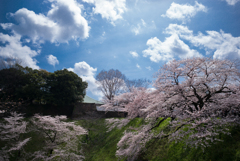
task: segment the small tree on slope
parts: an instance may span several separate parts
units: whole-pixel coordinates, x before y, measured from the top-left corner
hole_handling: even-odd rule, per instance
[[[12,112],[10,117],[4,119],[3,123],[0,123],[0,140],[4,142],[6,144],[5,145],[0,151],[0,160],[5,160],[5,161],[9,160],[11,154],[16,153],[17,151],[17,155],[18,159],[23,159],[23,154],[21,154],[21,153],[23,149],[24,145],[26,145],[30,138],[23,139],[21,136],[23,133],[26,133],[26,130],[27,122],[22,120],[25,118],[20,114],[15,113],[17,112]]]
[[[44,135],[46,144],[45,151],[41,151],[35,152],[33,156],[35,160],[36,159],[39,159],[50,160],[56,157],[60,160],[70,160],[74,161],[74,160],[78,161],[83,159],[84,157],[80,154],[79,147],[79,140],[78,136],[82,135],[87,133],[85,129],[84,129],[80,126],[75,125],[74,122],[65,122],[63,121],[67,119],[66,116],[57,116],[53,117],[49,116],[45,116],[35,115],[33,119],[32,120],[33,124],[36,125],[37,131],[43,135]]]
[[[134,113],[143,113],[140,115],[148,120],[148,124],[134,132],[126,132],[118,144],[118,151],[115,153],[120,157],[128,156],[129,160],[134,160],[142,149],[135,147],[140,144],[143,148],[146,142],[151,138],[159,139],[164,137],[168,137],[170,141],[180,141],[184,140],[188,146],[195,147],[202,147],[203,149],[216,141],[219,141],[218,136],[221,133],[229,134],[228,129],[229,126],[239,124],[240,86],[240,74],[235,63],[227,60],[214,60],[207,58],[193,58],[178,61],[174,60],[163,66],[155,75],[157,79],[154,84],[156,90],[150,93],[144,93],[136,92],[134,99],[130,100],[125,97],[125,106],[130,112],[130,117],[139,116]],[[168,118],[170,118],[170,123],[171,131],[168,133],[160,132],[154,136],[152,131]],[[114,103],[108,104],[108,108],[114,108]],[[124,98],[120,96],[115,98],[115,103],[120,99]],[[142,99],[138,100],[141,96],[137,96],[142,94]],[[133,91],[131,94],[123,94],[126,95],[133,95]]]

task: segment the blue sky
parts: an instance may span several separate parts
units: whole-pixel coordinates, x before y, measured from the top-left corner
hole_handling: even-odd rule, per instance
[[[16,57],[23,60],[23,66],[28,66],[37,69],[45,69],[51,72],[66,68],[76,73],[90,84],[86,94],[96,99],[100,99],[102,95],[97,89],[95,77],[101,70],[118,69],[130,79],[146,78],[153,81],[153,74],[165,63],[173,59],[183,59],[191,57],[211,57],[217,59],[236,59],[240,58],[240,0],[197,0],[199,1],[182,0],[72,0],[0,0],[0,56],[5,58],[10,57]]]

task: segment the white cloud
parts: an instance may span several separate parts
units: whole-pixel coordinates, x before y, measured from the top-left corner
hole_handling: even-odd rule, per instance
[[[135,35],[138,35],[144,31],[148,31],[154,29],[156,29],[155,23],[156,22],[152,21],[152,24],[148,24],[142,19],[141,18],[141,22],[137,24],[137,25],[132,27],[131,30]]]
[[[104,31],[100,37],[96,38],[96,39],[100,44],[104,42],[106,39],[106,32]]]
[[[188,29],[188,28],[181,25],[174,24],[170,24],[166,29],[166,33],[173,34],[178,34],[180,38],[187,40],[195,46],[197,47],[204,48],[208,54],[211,50],[212,51],[214,52],[213,57],[214,58],[220,59],[231,58],[231,59],[240,58],[240,37],[233,37],[231,34],[225,33],[221,30],[220,32],[214,31],[206,31],[207,34],[205,36],[204,34],[200,32],[196,35],[194,35],[192,31]]]
[[[144,27],[146,27],[146,22],[142,19],[141,18],[141,22]]]
[[[93,76],[97,70],[97,68],[93,68],[88,64],[84,61],[83,62],[75,63],[74,68],[74,73],[75,71],[78,75],[89,76]]]
[[[148,69],[150,71],[153,69],[149,66],[145,68]]]
[[[25,8],[20,9],[14,13],[9,14],[16,20],[17,24],[7,23],[9,24],[0,24],[5,29],[11,29],[15,33],[19,34],[22,36],[27,36],[31,38],[34,42],[38,41],[42,42],[47,40],[53,43],[58,43],[67,42],[72,39],[76,40],[80,39],[84,39],[88,37],[90,28],[87,21],[81,14],[81,9],[84,7],[75,0],[67,0],[69,1],[61,0],[47,0],[52,3],[51,8],[46,15],[40,13],[38,14]]]
[[[47,58],[48,63],[51,65],[56,66],[54,65],[59,64],[59,62],[57,58],[58,57],[56,57],[52,55],[48,55]]]
[[[137,58],[139,56],[137,52],[133,51],[128,52],[134,57]]]
[[[74,72],[79,76],[85,81],[88,82],[88,86],[87,91],[92,93],[94,95],[98,97],[99,99],[103,97],[103,95],[101,91],[96,88],[98,88],[98,84],[96,82],[96,78],[95,80],[94,76],[97,70],[97,68],[93,68],[88,64],[84,61],[77,63],[75,63],[74,68],[68,68],[69,71],[73,71]]]
[[[226,0],[226,2],[230,5],[234,5],[238,2],[240,2],[240,0]]]
[[[141,27],[139,24],[135,27],[133,27],[131,31],[136,35],[138,35],[140,33]]]
[[[197,12],[201,11],[206,12],[207,12],[207,8],[203,5],[195,1],[195,5],[194,6],[187,4],[183,4],[185,5],[178,4],[173,2],[170,7],[166,12],[166,14],[163,14],[162,17],[167,17],[171,19],[176,19],[180,20],[184,22],[188,20],[190,20],[190,18],[195,16]]]
[[[166,38],[164,42],[162,42],[156,37],[152,38],[147,41],[148,49],[144,50],[143,52],[143,56],[145,57],[150,56],[150,60],[154,62],[164,61],[168,61],[174,58],[174,57],[178,57],[182,59],[192,57],[198,57],[202,55],[197,52],[198,51],[189,48],[189,46],[182,41],[177,34],[174,34],[169,37]]]
[[[12,58],[10,57],[18,58],[22,61],[21,64],[21,65],[26,66],[28,66],[34,69],[39,69],[39,67],[37,64],[37,60],[33,58],[39,54],[34,50],[27,46],[23,46],[20,40],[22,36],[18,35],[14,35],[10,36],[2,33],[0,33],[0,42],[1,42],[5,45],[0,46],[0,56],[7,58]]]
[[[136,64],[136,67],[140,69],[142,68],[138,65],[140,64]]]
[[[85,2],[90,3],[95,5],[95,7],[93,7],[93,13],[96,14],[101,14],[102,18],[105,18],[110,21],[113,25],[115,20],[122,19],[122,14],[127,10],[126,5],[126,0],[82,0]]]
[[[141,23],[138,23],[136,27],[135,25],[132,29],[132,32],[136,35],[137,35],[141,32],[142,28],[146,27],[146,24],[144,20],[142,19],[141,18]]]
[[[185,36],[188,36],[186,35],[191,36],[193,33],[193,31],[189,30],[187,26],[184,26],[176,24],[169,24],[169,26],[165,29],[164,33],[170,34],[174,34],[181,35],[184,33]]]
[[[156,88],[152,88],[154,87],[150,88],[147,88],[147,92],[151,93],[152,92],[156,91]]]

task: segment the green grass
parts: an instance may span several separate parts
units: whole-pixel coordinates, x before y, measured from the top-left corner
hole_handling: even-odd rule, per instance
[[[198,148],[197,149],[193,148],[186,147],[186,145],[183,141],[179,143],[169,143],[167,139],[157,140],[158,139],[152,140],[145,146],[147,150],[143,152],[140,156],[141,160],[156,161],[240,161],[240,127],[235,127],[231,129],[231,136],[227,135],[220,135],[220,139],[221,139],[225,140],[222,142],[218,142],[210,147],[206,148],[203,152],[202,149]]]
[[[89,130],[89,134],[88,135],[83,142],[87,142],[87,144],[83,145],[83,150],[85,158],[86,161],[117,161],[118,159],[115,155],[115,153],[117,149],[117,144],[123,135],[123,132],[130,126],[134,127],[138,127],[142,125],[144,123],[143,119],[138,118],[131,121],[124,127],[120,129],[115,128],[111,131],[110,132],[106,132],[107,130],[105,125],[105,121],[104,119],[92,120],[82,120],[78,121],[78,124]]]
[[[184,141],[177,143],[169,143],[167,138],[163,139],[153,139],[148,142],[142,152],[139,156],[137,160],[146,161],[240,161],[240,127],[233,127],[230,131],[232,135],[230,136],[221,134],[219,138],[224,140],[224,142],[219,142],[207,148],[203,151],[199,148],[190,148],[185,145]],[[140,127],[146,123],[142,118],[136,118],[120,129],[114,128],[111,132],[106,132],[105,119],[87,119],[74,121],[79,125],[83,127],[88,131],[88,135],[84,135],[79,138],[81,142],[79,145],[83,150],[83,154],[85,157],[85,161],[117,161],[119,160],[115,155],[117,148],[117,144],[123,135],[123,132],[130,127]],[[26,134],[23,134],[22,138],[31,137],[31,141],[25,146],[25,151],[32,153],[44,147],[44,138],[40,136],[35,132],[31,132]],[[166,120],[160,124],[159,127],[155,128],[154,133],[156,133],[162,130],[168,131],[168,126],[169,120]],[[0,141],[0,148],[5,144]],[[17,157],[12,157],[11,160],[17,160]]]
[[[137,160],[146,161],[236,161],[240,160],[240,127],[235,127],[231,129],[232,136],[220,134],[219,138],[224,140],[223,142],[219,142],[207,148],[203,151],[199,148],[190,148],[185,145],[184,141],[177,143],[169,143],[167,139],[154,139],[149,141]],[[131,126],[134,127],[139,127],[145,123],[143,119],[138,118],[129,122],[126,126],[121,129],[114,128],[113,130],[108,133],[106,132],[106,128],[104,125],[104,119],[98,120],[82,120],[78,122],[84,127],[90,127],[95,130],[89,133],[89,141],[87,145],[83,146],[84,150],[85,160],[88,161],[116,161],[119,159],[115,157],[115,153],[117,149],[117,144],[123,135],[123,132]],[[167,126],[170,120],[166,120],[159,125],[154,132],[159,132],[160,130],[164,130],[168,131]]]

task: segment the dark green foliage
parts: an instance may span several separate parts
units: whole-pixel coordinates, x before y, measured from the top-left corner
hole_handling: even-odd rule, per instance
[[[87,87],[87,83],[82,81],[82,79],[76,74],[66,69],[62,70],[55,71],[55,72],[50,74],[48,78],[46,83],[48,91],[47,92],[47,102],[50,102],[51,104],[62,105],[70,104],[74,103],[78,101],[83,101],[83,97],[85,96],[85,90]]]
[[[11,68],[7,68],[0,70],[0,95],[1,101],[14,102],[34,103],[33,102],[40,104],[67,105],[74,103],[78,101],[83,101],[83,97],[85,96],[85,91],[87,87],[87,83],[83,81],[78,75],[72,72],[65,69],[56,71],[53,73],[48,72],[44,70],[34,70],[30,68],[26,67],[24,69],[21,65],[17,65]]]
[[[32,103],[33,99],[34,100],[40,104],[46,93],[45,87],[46,85],[46,79],[50,74],[50,73],[44,70],[34,70],[30,68],[26,67],[27,68],[22,68],[25,74],[26,85],[22,88],[21,93],[22,91],[22,96],[23,100],[27,101],[28,102]]]
[[[25,73],[19,69],[17,68],[10,68],[8,69],[4,69],[0,70],[0,90],[1,88],[0,94],[1,102],[2,100],[11,101],[18,101],[21,97],[20,98],[22,88],[26,85],[27,82],[26,81]]]

